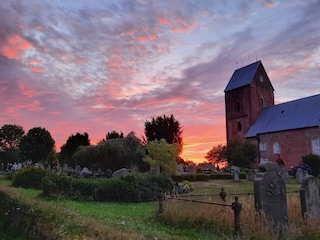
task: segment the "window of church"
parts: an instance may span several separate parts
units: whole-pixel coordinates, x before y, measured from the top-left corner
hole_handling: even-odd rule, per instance
[[[261,74],[260,76],[260,82],[263,82],[264,80],[263,76]]]
[[[260,158],[260,163],[265,163],[269,162],[268,158]]]
[[[264,107],[265,107],[265,100],[264,96],[261,96],[261,106]]]
[[[320,138],[316,138],[318,139],[314,139],[312,142],[312,148],[313,154],[320,155]]]
[[[280,147],[279,143],[275,142],[273,145],[273,153],[276,154],[280,154]]]
[[[265,143],[260,143],[259,146],[260,152],[265,151],[267,151],[267,143],[263,142]]]
[[[237,123],[237,129],[239,133],[242,129],[242,126],[240,122]]]

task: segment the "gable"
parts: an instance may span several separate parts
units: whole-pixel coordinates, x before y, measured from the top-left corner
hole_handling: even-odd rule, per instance
[[[285,103],[263,108],[254,124],[250,128],[245,137],[253,137],[259,134],[263,133],[267,133],[287,130],[320,126],[320,94],[317,95],[292,101]]]

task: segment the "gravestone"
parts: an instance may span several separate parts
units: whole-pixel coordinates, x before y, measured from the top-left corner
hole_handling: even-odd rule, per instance
[[[239,180],[240,168],[237,166],[231,166],[231,168],[230,168],[233,175],[233,180],[235,181],[239,181],[240,179]]]
[[[285,168],[281,167],[280,166],[281,170],[281,174],[283,179],[286,184],[290,182],[290,177],[288,172]]]
[[[254,195],[255,207],[256,211],[260,212],[264,212],[268,220],[272,221],[277,229],[277,230],[281,230],[283,225],[287,223],[288,214],[287,213],[287,207],[286,186],[281,173],[281,169],[277,163],[269,162],[259,165],[259,171],[255,178],[254,185]]]
[[[255,171],[256,170],[252,169],[248,172],[248,180],[250,181],[254,181],[255,177]]]
[[[300,190],[300,194],[301,208],[303,217],[313,217],[320,218],[320,203],[319,186],[317,181],[315,177],[310,175],[304,179]]]
[[[125,176],[129,174],[129,173],[128,169],[124,168],[120,169],[116,171],[112,174],[112,178],[122,178],[120,177]]]
[[[296,179],[297,183],[301,183],[300,184],[303,182],[304,174],[302,169],[300,168],[298,168],[296,172]]]

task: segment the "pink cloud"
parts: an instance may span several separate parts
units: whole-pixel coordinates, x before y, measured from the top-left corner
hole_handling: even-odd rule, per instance
[[[189,26],[178,28],[172,29],[172,32],[179,33],[185,33],[189,32],[194,29],[197,25],[198,24],[190,24]]]
[[[153,41],[158,39],[158,35],[157,34],[153,34],[149,36],[141,36],[139,37],[139,41],[143,42],[148,41]]]
[[[39,67],[30,67],[30,71],[36,73],[43,73],[44,71],[44,69]]]
[[[171,23],[169,22],[170,21],[164,18],[158,17],[158,20],[160,24],[171,25]]]

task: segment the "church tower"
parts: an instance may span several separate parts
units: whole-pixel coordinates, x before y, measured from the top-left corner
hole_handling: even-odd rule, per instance
[[[232,140],[236,139],[243,140],[246,134],[257,118],[262,108],[274,105],[274,89],[264,68],[261,61],[258,61],[236,70],[235,71],[232,76],[224,91],[225,93],[225,109],[226,119],[227,143]]]

